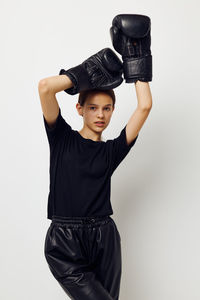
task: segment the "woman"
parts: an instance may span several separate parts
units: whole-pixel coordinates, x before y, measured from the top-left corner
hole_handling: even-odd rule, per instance
[[[122,83],[121,71],[122,65],[110,48],[105,48],[79,65],[66,71],[62,69],[58,76],[53,76],[39,81],[39,91],[45,127],[50,148],[50,190],[48,200],[48,218],[52,220],[47,232],[45,242],[45,256],[52,273],[66,293],[71,299],[112,300],[119,300],[121,273],[121,241],[119,232],[115,223],[111,216],[113,212],[110,200],[110,183],[113,172],[126,156],[137,140],[138,134],[149,114],[152,104],[151,94],[148,82],[142,82],[130,73],[125,75],[127,82],[135,82],[138,105],[128,122],[115,139],[102,141],[102,133],[108,125],[115,107],[115,95],[113,89]],[[83,128],[79,131],[73,130],[63,117],[55,95],[62,90],[72,95],[79,93],[79,98],[76,107],[78,112],[83,118]],[[142,79],[144,81],[144,73]]]

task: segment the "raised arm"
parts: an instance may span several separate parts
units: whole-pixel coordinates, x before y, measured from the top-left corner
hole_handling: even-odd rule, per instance
[[[138,103],[138,105],[135,111],[134,111],[127,124],[126,129],[127,144],[131,143],[135,138],[138,134],[149,114],[152,107],[152,97],[149,84],[148,82],[142,82],[138,80],[135,84],[136,92]]]
[[[39,81],[38,87],[41,103],[42,108],[44,116],[49,126],[53,125],[56,120],[59,113],[59,106],[57,100],[55,96],[56,93],[64,90],[67,94],[73,95],[77,94],[83,90],[98,88],[114,89],[121,84],[123,80],[122,75],[122,62],[114,52],[109,48],[104,48],[88,58],[82,63],[71,68],[67,70],[61,69],[58,76],[54,76],[43,79]]]
[[[47,122],[50,127],[54,124],[58,116],[59,111],[59,107],[55,94],[66,89],[73,87],[73,84],[69,77],[65,75],[56,75],[58,76],[53,76],[40,80],[38,86],[38,90],[40,98],[41,105],[43,113],[44,116]]]
[[[149,83],[152,79],[152,66],[151,43],[151,20],[149,16],[136,14],[118,14],[112,21],[112,25],[110,29],[110,32],[113,45],[116,51],[122,55],[124,76],[125,82],[129,84],[134,82],[136,90],[138,105],[137,109],[135,110],[127,124],[126,129],[126,136],[128,144],[133,141],[138,134],[145,121],[148,116],[152,106],[152,98]]]

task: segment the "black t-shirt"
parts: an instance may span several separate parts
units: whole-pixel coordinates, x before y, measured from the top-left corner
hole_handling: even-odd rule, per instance
[[[138,135],[128,146],[126,140],[125,125],[118,137],[112,140],[102,141],[95,141],[82,137],[78,130],[73,130],[61,115],[61,110],[59,107],[59,114],[53,127],[49,127],[43,114],[44,122],[50,150],[50,166],[49,168],[50,180],[47,213],[47,218],[51,220],[53,215],[58,216],[104,216],[113,214],[112,207],[110,201],[110,191],[111,177],[114,171],[130,150],[135,143]]]

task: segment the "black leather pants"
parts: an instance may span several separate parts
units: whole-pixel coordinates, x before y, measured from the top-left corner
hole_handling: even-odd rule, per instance
[[[44,252],[49,268],[53,275],[69,297],[76,300],[119,300],[121,273],[121,239],[116,225],[111,216],[99,217],[63,217],[53,216],[52,221],[48,229],[45,240]]]

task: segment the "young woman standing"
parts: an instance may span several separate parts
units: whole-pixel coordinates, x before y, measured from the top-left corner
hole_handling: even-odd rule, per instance
[[[48,218],[52,220],[46,235],[44,253],[50,269],[53,275],[67,294],[71,299],[112,300],[119,300],[121,273],[121,241],[119,232],[115,223],[111,216],[113,212],[110,200],[110,186],[112,173],[126,156],[137,140],[138,134],[148,116],[152,106],[152,98],[148,82],[149,78],[145,81],[145,71],[141,74],[137,72],[137,79],[131,70],[129,61],[129,70],[125,77],[126,82],[135,82],[138,105],[127,124],[121,131],[118,137],[112,140],[102,141],[101,136],[103,131],[108,125],[115,107],[115,95],[113,89],[122,84],[122,65],[120,61],[111,49],[105,48],[89,58],[80,65],[66,71],[62,69],[58,76],[49,77],[41,80],[38,87],[43,114],[44,123],[50,148],[50,188],[48,200]],[[55,94],[63,90],[67,93],[73,95],[79,93],[79,98],[76,107],[84,122],[82,130],[73,130],[62,116]]]

